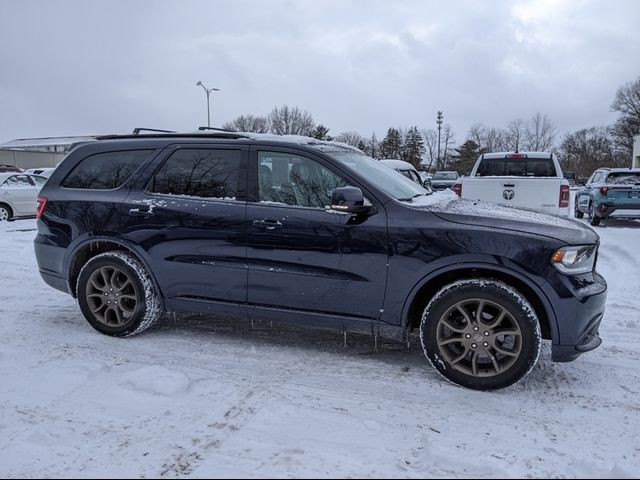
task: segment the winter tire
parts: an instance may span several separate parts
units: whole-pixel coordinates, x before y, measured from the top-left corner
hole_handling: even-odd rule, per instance
[[[601,218],[598,216],[596,214],[592,203],[590,203],[588,209],[588,217],[590,225],[594,226],[598,226],[600,224]]]
[[[584,213],[583,212],[579,210],[578,199],[577,195],[575,198],[574,209],[574,216],[579,219],[581,219],[584,217]]]
[[[12,218],[12,211],[10,207],[4,204],[0,204],[0,222],[5,221],[10,221]]]
[[[127,252],[115,251],[101,254],[91,258],[81,270],[77,284],[77,297],[82,313],[93,328],[104,334],[117,337],[131,336],[142,332],[149,328],[161,318],[162,311],[157,290],[149,274],[139,261]]]
[[[505,388],[524,378],[537,363],[541,346],[541,337],[538,319],[533,309],[525,298],[515,289],[499,281],[489,279],[460,280],[444,287],[434,296],[425,309],[422,317],[420,333],[424,353],[435,369],[447,379],[463,387],[480,390],[491,390]]]

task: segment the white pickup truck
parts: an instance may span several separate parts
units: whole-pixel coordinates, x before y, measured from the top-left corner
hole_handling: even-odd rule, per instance
[[[565,179],[558,161],[551,153],[541,152],[504,153],[483,154],[479,157],[470,175],[462,178],[454,188],[457,194],[464,198],[479,200],[532,209],[563,216],[569,216],[570,183]]]

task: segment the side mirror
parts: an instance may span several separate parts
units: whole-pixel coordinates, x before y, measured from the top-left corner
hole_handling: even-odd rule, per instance
[[[426,189],[430,189],[431,187],[431,180],[429,179],[425,179],[423,183],[423,187]]]
[[[331,209],[339,212],[343,212],[358,215],[363,215],[369,213],[372,207],[370,206],[364,204],[364,197],[360,188],[347,186],[334,189],[332,193],[331,204]]]

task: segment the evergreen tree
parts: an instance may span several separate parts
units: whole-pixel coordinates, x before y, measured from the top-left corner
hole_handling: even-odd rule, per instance
[[[381,156],[382,158],[393,159],[400,159],[402,155],[402,151],[403,141],[401,133],[398,129],[394,128],[389,128],[388,132],[384,139],[380,144]]]
[[[471,171],[480,154],[485,153],[484,149],[481,149],[479,145],[473,140],[469,139],[460,146],[459,148],[455,149],[455,159],[453,162],[453,168],[462,175]]]
[[[424,141],[417,127],[414,126],[409,129],[406,134],[402,149],[402,159],[412,164],[417,169],[419,168],[424,156],[426,152]]]
[[[319,124],[312,132],[311,136],[319,140],[330,141],[334,140],[332,139],[334,138],[329,135],[329,129],[324,126],[325,125]]]

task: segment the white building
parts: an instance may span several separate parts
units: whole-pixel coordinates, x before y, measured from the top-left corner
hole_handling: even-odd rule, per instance
[[[93,140],[95,136],[81,136],[79,137],[53,137],[37,138],[17,139],[4,143],[0,144],[0,165],[9,165],[24,169],[44,167],[56,167],[74,145],[78,143]]]
[[[640,135],[638,135],[634,137],[633,148],[633,152],[632,156],[633,162],[632,166],[635,168],[640,168]]]

